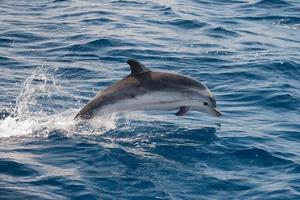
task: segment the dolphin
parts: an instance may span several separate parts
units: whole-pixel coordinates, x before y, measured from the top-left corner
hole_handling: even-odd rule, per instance
[[[150,71],[145,65],[134,59],[129,59],[127,62],[131,69],[131,74],[109,87],[97,93],[76,115],[74,119],[78,118],[85,119],[90,119],[97,115],[104,115],[119,112],[145,110],[178,110],[175,115],[180,116],[185,115],[190,109],[209,114],[220,118],[221,114],[216,108],[216,102],[212,93],[207,86],[194,79],[183,75],[173,73]]]

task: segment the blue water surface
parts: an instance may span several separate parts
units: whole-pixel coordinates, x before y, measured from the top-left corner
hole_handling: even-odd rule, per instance
[[[148,1],[122,0],[99,1],[93,0],[26,0],[0,1],[0,199],[150,199],[300,199],[300,2],[296,0],[152,0]],[[122,113],[98,118],[87,123],[77,124],[72,120],[77,111],[97,92],[129,74],[129,68],[126,62],[129,57],[137,59],[153,70],[175,72],[190,76],[205,83],[215,95],[219,108],[223,114],[222,118],[216,118],[192,111],[187,116],[179,117],[172,113],[159,111]]]

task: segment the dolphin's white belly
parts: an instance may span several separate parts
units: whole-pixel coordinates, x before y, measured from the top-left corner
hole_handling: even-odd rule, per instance
[[[117,112],[127,111],[150,110],[175,110],[179,108],[181,106],[188,105],[193,101],[189,98],[182,95],[182,93],[176,92],[152,92],[143,95],[137,96],[133,98],[124,99],[112,104],[109,104],[101,108],[97,111],[97,114],[107,114]]]

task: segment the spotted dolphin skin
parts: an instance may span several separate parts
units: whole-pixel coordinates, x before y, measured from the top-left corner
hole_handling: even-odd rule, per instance
[[[131,74],[111,86],[96,94],[77,114],[74,118],[89,119],[97,115],[104,115],[117,112],[145,110],[178,110],[175,115],[181,116],[187,113],[190,109],[209,114],[218,117],[222,115],[216,108],[216,102],[212,93],[206,86],[198,81],[186,76],[172,73],[151,71],[141,63],[133,59],[129,59],[127,62],[131,69]]]

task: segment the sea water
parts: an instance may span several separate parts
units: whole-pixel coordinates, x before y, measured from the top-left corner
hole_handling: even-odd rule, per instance
[[[116,0],[111,1],[81,0],[59,0],[23,1],[0,1],[0,199],[177,199],[300,199],[300,2],[296,0],[218,0],[138,1]],[[206,84],[215,95],[219,109],[224,114],[220,119],[192,111],[182,117],[175,116],[172,112],[157,111],[122,113],[98,117],[89,122],[74,122],[73,117],[97,92],[128,75],[130,71],[126,62],[128,58],[135,58],[153,70],[180,73],[194,78]]]

